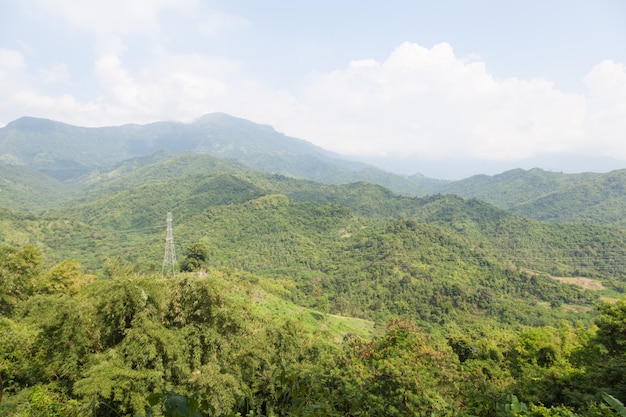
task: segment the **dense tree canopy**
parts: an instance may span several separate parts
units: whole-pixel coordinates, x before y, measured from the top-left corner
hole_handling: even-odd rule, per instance
[[[1,249],[3,274],[11,274],[11,304],[0,319],[0,373],[6,386],[2,414],[12,416],[144,415],[161,410],[167,415],[176,415],[173,409],[212,415],[342,415],[346,416],[465,415],[486,416],[522,413],[529,415],[613,415],[601,398],[604,392],[620,399],[626,394],[625,326],[626,306],[624,299],[600,305],[596,328],[562,322],[558,327],[539,327],[520,329],[454,324],[429,331],[409,320],[393,320],[371,340],[346,333],[342,341],[332,341],[324,331],[304,326],[302,322],[263,313],[259,279],[231,269],[210,269],[204,277],[188,273],[166,281],[158,276],[139,274],[121,266],[110,269],[110,278],[94,280],[81,274],[73,261],[64,261],[46,271],[40,267],[40,253],[28,247]]]

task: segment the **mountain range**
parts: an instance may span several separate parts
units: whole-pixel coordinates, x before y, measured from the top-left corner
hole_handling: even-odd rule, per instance
[[[626,172],[565,174],[538,170],[515,170],[492,176],[475,176],[459,181],[443,181],[419,176],[400,176],[332,154],[303,141],[286,137],[271,128],[221,114],[209,115],[189,124],[161,123],[104,128],[82,128],[39,119],[23,118],[0,130],[0,241],[11,248],[31,244],[44,254],[47,267],[72,259],[89,276],[107,277],[133,273],[158,274],[162,262],[165,214],[173,213],[175,242],[182,266],[194,245],[204,245],[212,274],[243,273],[252,284],[263,282],[263,290],[298,306],[343,316],[383,322],[393,316],[410,317],[425,326],[481,322],[508,326],[557,324],[561,319],[590,322],[594,304],[601,299],[617,299],[626,289],[626,236],[623,187]]]
[[[237,405],[252,398],[282,402],[287,392],[320,390],[306,413],[280,412],[285,415],[328,415],[328,396],[339,381],[358,381],[364,369],[362,358],[382,353],[390,357],[372,356],[372,377],[356,388],[360,391],[385,380],[392,392],[420,394],[432,376],[443,375],[441,365],[449,361],[450,370],[432,396],[438,404],[440,395],[463,380],[470,391],[451,395],[470,407],[467,415],[495,415],[520,399],[538,404],[583,406],[593,393],[612,392],[605,384],[623,387],[622,332],[613,330],[623,315],[626,275],[625,172],[567,174],[521,169],[451,181],[399,175],[353,161],[259,125],[217,113],[188,124],[166,122],[103,128],[86,128],[26,117],[0,129],[0,337],[0,366],[9,400],[0,410],[25,410],[44,393],[53,393],[59,404],[48,402],[51,415],[69,404],[99,415],[127,415],[126,401],[136,400],[135,410],[144,410],[147,395],[162,386],[188,393],[215,393],[219,405],[228,394]],[[537,415],[574,415],[569,408],[539,410]],[[356,377],[337,378],[346,366],[354,366]],[[337,404],[338,416],[360,401]],[[365,405],[363,415],[390,407]],[[336,398],[356,398],[339,389]],[[425,352],[433,366],[423,368]],[[67,400],[74,392],[83,403]],[[390,366],[381,366],[390,358],[398,359]],[[616,363],[605,355],[615,350]],[[405,389],[395,381],[410,381]],[[240,408],[237,415],[252,415]]]
[[[167,175],[173,164],[167,160],[181,153],[206,154],[223,160],[212,162],[225,171],[248,169],[326,184],[343,184],[362,182],[379,185],[401,195],[422,196],[437,194],[453,194],[468,198],[477,198],[501,208],[536,219],[560,222],[582,221],[603,224],[626,224],[625,169],[602,174],[596,173],[567,174],[545,171],[537,168],[528,170],[516,169],[492,176],[478,175],[456,181],[433,179],[417,174],[411,176],[397,175],[325,150],[305,141],[287,136],[270,127],[220,113],[205,115],[191,123],[160,122],[149,124],[94,128],[79,127],[44,119],[23,117],[0,129],[0,206],[33,212],[53,207],[60,201],[92,188],[101,182],[113,187],[116,178],[139,168],[152,165],[152,179],[159,179]],[[190,172],[203,172],[203,162],[197,161],[186,169]]]

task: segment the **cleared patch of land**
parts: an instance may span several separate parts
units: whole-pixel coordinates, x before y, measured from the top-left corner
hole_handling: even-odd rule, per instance
[[[340,344],[344,337],[350,333],[369,340],[376,332],[374,321],[331,314],[299,306],[281,297],[280,294],[287,294],[287,287],[290,283],[268,279],[259,278],[260,283],[264,288],[257,288],[251,293],[254,307],[257,311],[266,314],[273,319],[281,320],[292,319],[296,320],[305,327],[314,330],[318,330],[329,334],[331,339]]]
[[[567,277],[555,276],[548,274],[542,273],[537,271],[526,269],[525,272],[535,275],[541,274],[564,283],[575,285],[585,289],[596,291],[605,290],[606,288],[600,281],[595,279],[584,277]]]
[[[591,290],[597,290],[597,291],[606,289],[600,281],[594,279],[583,277],[565,277],[549,276],[552,278],[561,282],[576,285],[583,288]]]

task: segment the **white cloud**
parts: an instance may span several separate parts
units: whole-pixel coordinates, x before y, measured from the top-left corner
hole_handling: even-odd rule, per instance
[[[26,61],[20,52],[12,50],[0,49],[0,113],[4,120],[0,120],[0,126],[22,116],[29,116],[44,117],[73,122],[96,120],[101,109],[97,108],[93,103],[87,103],[77,102],[70,94],[62,94],[58,96],[53,96],[37,90],[36,84],[40,81],[44,83],[51,82],[66,82],[66,70],[62,64],[54,65],[49,69],[41,69],[36,76],[32,76]]]
[[[70,80],[70,76],[66,65],[62,63],[56,63],[47,68],[43,68],[39,70],[39,77],[42,82],[46,84],[69,84]]]
[[[426,48],[413,43],[403,43],[383,61],[369,59],[359,60],[334,71],[312,74],[298,90],[287,91],[274,88],[252,75],[242,62],[195,53],[173,53],[157,45],[146,54],[148,60],[131,67],[121,45],[111,38],[111,47],[103,49],[93,64],[96,94],[81,101],[71,94],[72,81],[64,64],[50,64],[44,69],[31,69],[21,53],[11,50],[0,50],[0,113],[6,122],[23,115],[45,117],[88,126],[172,120],[189,121],[208,112],[221,111],[258,122],[271,124],[289,135],[309,140],[328,149],[347,154],[396,155],[418,154],[422,158],[477,158],[501,160],[517,160],[544,153],[565,152],[614,156],[626,159],[626,67],[610,61],[604,61],[593,68],[585,79],[587,90],[583,93],[564,93],[544,79],[495,78],[489,73],[487,64],[476,57],[457,57],[451,46],[445,43]],[[68,93],[54,96],[43,91],[46,82],[69,83]]]
[[[249,22],[243,17],[234,15],[227,14],[217,11],[207,10],[198,21],[198,27],[199,33],[210,37],[214,37],[228,30],[248,26]]]
[[[109,0],[105,1],[95,0],[26,0],[30,6],[31,12],[44,18],[54,16],[60,19],[67,25],[85,30],[105,42],[109,39],[122,38],[127,35],[136,34],[148,37],[156,37],[162,34],[162,22],[170,18],[174,15],[178,15],[185,19],[189,25],[195,26],[200,34],[212,36],[234,27],[240,27],[246,25],[247,21],[242,17],[221,12],[211,9],[203,0]]]
[[[53,30],[86,37],[91,43],[96,55],[114,54],[120,55],[126,52],[133,54],[142,53],[146,49],[158,48],[164,43],[174,43],[181,42],[178,32],[191,35],[184,41],[190,43],[201,43],[202,39],[213,38],[231,29],[247,26],[247,20],[239,16],[225,13],[212,9],[208,3],[202,0],[109,0],[105,1],[95,0],[25,0],[21,5],[31,17],[35,17],[43,25],[55,27]]]
[[[626,159],[626,66],[607,60],[595,66],[585,78],[585,83],[588,89],[587,112],[585,123],[585,128],[588,135],[589,150],[603,155]]]
[[[206,113],[222,111],[253,120],[271,122],[277,117],[288,118],[295,107],[292,97],[286,92],[272,89],[245,73],[237,61],[194,54],[174,54],[158,49],[142,67],[133,71],[126,66],[122,56],[113,53],[100,56],[93,64],[93,78],[96,87],[94,96],[82,101],[68,93],[57,96],[47,94],[42,90],[48,82],[64,82],[68,80],[67,68],[60,64],[35,71],[35,76],[29,76],[32,70],[18,51],[0,50],[0,113],[5,120],[0,120],[0,126],[24,115],[48,118],[86,126],[96,126],[131,123],[144,123],[159,120],[173,120],[190,121]]]
[[[4,91],[11,86],[16,86],[15,83],[24,70],[25,66],[24,58],[20,52],[14,50],[4,49],[0,49],[0,87],[2,87]]]
[[[158,31],[158,15],[162,10],[192,7],[196,1],[166,0],[135,0],[131,1],[119,0],[109,0],[105,1],[93,0],[33,0],[34,7],[38,9],[40,14],[47,14],[61,17],[65,22],[97,34],[108,33],[119,35],[138,32],[153,33]]]
[[[176,22],[195,36],[188,41],[200,44],[203,37],[214,37],[226,30],[247,25],[246,19],[213,10],[203,0],[110,0],[105,2],[94,0],[26,0],[19,5],[32,19],[74,35],[86,36],[86,44],[92,46],[92,51],[64,51],[57,47],[59,57],[65,56],[76,80],[72,80],[68,66],[57,61],[42,63],[42,68],[30,67],[28,60],[37,61],[41,51],[21,41],[17,41],[24,53],[13,52],[0,62],[0,94],[16,91],[21,95],[4,96],[4,103],[19,102],[19,106],[7,105],[2,115],[7,121],[25,114],[52,118],[90,126],[169,119],[190,120],[209,111],[230,111],[237,114],[240,106],[228,103],[246,103],[244,85],[254,90],[261,84],[241,72],[238,63],[227,59],[192,53],[172,53],[166,49],[177,29],[166,25]],[[54,84],[64,84],[65,90],[60,97],[45,93]],[[89,68],[89,63],[83,59],[94,57],[91,75],[76,70],[76,66]],[[87,94],[81,86],[86,86],[92,94]]]
[[[450,45],[443,43],[428,49],[412,43],[405,43],[399,47],[382,63],[370,60],[352,62],[347,68],[313,76],[299,98],[306,104],[307,113],[297,133],[342,153],[359,154],[404,154],[417,153],[424,157],[441,158],[452,155],[466,155],[474,157],[494,159],[520,159],[540,152],[554,152],[577,148],[583,139],[583,126],[585,99],[581,95],[561,93],[545,80],[495,79],[489,74],[483,62],[457,58]]]
[[[123,67],[120,58],[115,55],[106,55],[98,59],[95,63],[94,73],[101,89],[106,95],[103,99],[106,101],[110,100],[120,106],[132,106],[137,103],[138,95],[138,88],[134,80]]]
[[[292,98],[288,93],[274,90],[244,73],[239,62],[221,58],[214,58],[196,54],[172,54],[160,49],[155,53],[151,62],[134,73],[125,66],[121,57],[116,55],[103,55],[94,64],[94,76],[98,84],[98,96],[91,105],[101,110],[99,116],[86,125],[134,123],[142,123],[160,120],[171,120],[190,121],[206,113],[220,111],[259,121],[272,121],[275,114],[282,115],[287,107],[290,115],[292,107],[287,105]],[[79,118],[84,120],[83,113],[79,111],[67,121],[74,122]]]
[[[11,114],[11,109],[16,108],[16,95],[24,88],[25,82],[23,73],[24,73],[25,64],[24,59],[21,53],[17,51],[6,49],[0,49],[0,114],[3,118]],[[0,123],[4,124],[12,120],[0,120]]]

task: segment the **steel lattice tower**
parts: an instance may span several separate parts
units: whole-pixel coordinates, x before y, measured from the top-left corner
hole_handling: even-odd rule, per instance
[[[173,278],[176,274],[176,266],[177,262],[174,244],[172,222],[172,216],[171,212],[167,212],[167,227],[165,247],[164,257],[162,269],[162,275],[164,278],[166,273],[168,273],[171,265],[171,273]]]

